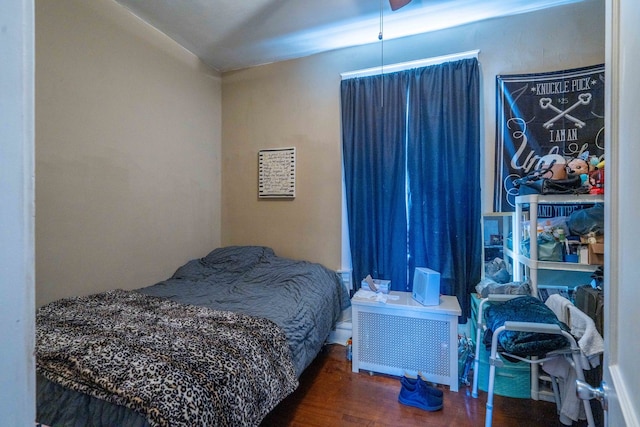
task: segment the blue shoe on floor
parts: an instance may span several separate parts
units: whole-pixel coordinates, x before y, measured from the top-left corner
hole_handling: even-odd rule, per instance
[[[425,381],[419,376],[415,378],[408,376],[405,374],[400,380],[403,387],[405,387],[411,390],[417,386],[420,383],[427,392],[432,395],[438,397],[442,398],[444,393],[440,390],[434,387],[429,386],[427,382]]]
[[[432,394],[434,390],[441,393],[441,391],[430,387],[431,391],[427,387],[425,382],[417,380],[412,384],[401,379],[402,386],[399,394],[398,401],[403,404],[416,407],[428,411],[436,411],[442,409],[443,405],[443,397]]]
[[[441,410],[443,406],[443,402],[442,398],[430,395],[428,393],[420,391],[420,385],[411,391],[404,387],[401,388],[398,398],[399,402],[405,405],[416,407],[428,411],[436,411]]]

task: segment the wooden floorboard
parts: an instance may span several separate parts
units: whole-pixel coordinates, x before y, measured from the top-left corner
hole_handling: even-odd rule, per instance
[[[397,399],[401,384],[397,377],[365,372],[351,373],[351,364],[345,357],[345,347],[338,345],[328,345],[301,376],[298,389],[273,410],[263,421],[262,427],[309,426],[359,426],[392,427],[408,426],[459,427],[484,425],[487,393],[481,391],[478,399],[471,398],[471,388],[461,387],[459,392],[450,392],[447,386],[438,387],[444,392],[444,407],[441,411],[429,412],[400,404]],[[494,399],[494,410],[493,425],[497,427],[562,426],[558,420],[555,404],[527,399],[508,398],[496,395]]]

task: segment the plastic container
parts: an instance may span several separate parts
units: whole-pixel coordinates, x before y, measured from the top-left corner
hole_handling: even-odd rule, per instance
[[[374,284],[376,287],[378,292],[385,294],[388,294],[390,289],[390,280],[373,279]],[[365,290],[371,290],[365,279],[361,283],[361,288]]]
[[[579,261],[579,255],[577,254],[565,254],[564,256],[564,260],[565,262],[578,263]]]
[[[503,359],[504,366],[496,369],[494,385],[494,393],[497,395],[514,398],[531,398],[531,370],[530,365],[524,362],[513,363]],[[474,374],[478,374],[478,386],[481,391],[488,391],[489,368],[489,351],[481,347],[480,352],[479,372]]]

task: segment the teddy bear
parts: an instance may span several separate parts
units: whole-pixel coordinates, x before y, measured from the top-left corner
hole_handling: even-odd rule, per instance
[[[567,177],[572,177],[579,176],[581,179],[582,185],[589,185],[589,176],[592,169],[589,162],[585,159],[581,157],[573,158],[566,163],[566,171]]]
[[[599,182],[603,180],[601,177],[602,173],[598,171],[604,168],[604,161],[595,155],[591,156],[588,151],[584,151],[578,156],[567,161],[566,166],[566,172],[568,177],[580,176],[582,186],[584,186],[590,190],[595,186],[602,187]],[[592,193],[595,194],[602,194],[600,193]]]

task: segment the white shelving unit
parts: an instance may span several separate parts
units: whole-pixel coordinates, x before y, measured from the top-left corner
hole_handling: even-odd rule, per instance
[[[538,276],[538,270],[574,271],[579,272],[594,272],[598,266],[578,263],[560,262],[538,261],[537,239],[531,237],[530,242],[529,257],[522,254],[520,248],[524,233],[523,226],[523,213],[526,208],[529,213],[529,223],[534,232],[528,232],[529,235],[535,235],[538,219],[538,205],[556,205],[560,204],[571,205],[604,203],[604,197],[599,195],[527,195],[516,197],[516,212],[514,220],[513,251],[514,263],[520,263],[524,268],[518,270],[517,280],[523,280],[525,276],[530,280],[533,294],[537,296]]]
[[[538,220],[538,209],[540,205],[576,205],[604,203],[604,195],[580,195],[533,195],[517,196],[515,200],[516,206],[513,230],[513,250],[509,255],[513,256],[514,268],[514,280],[521,281],[528,277],[531,287],[533,296],[538,296],[538,274],[540,270],[551,270],[569,272],[582,272],[587,273],[594,272],[600,266],[579,263],[539,261],[538,256],[537,238],[530,238],[529,257],[521,253],[521,243],[525,234],[533,237],[536,236]],[[553,393],[549,390],[540,390],[540,379],[549,380],[543,376],[539,376],[538,365],[533,364],[531,368],[532,379],[531,384],[531,398],[537,400],[554,401]],[[525,230],[523,220],[525,210],[529,213],[529,226],[532,230]]]

